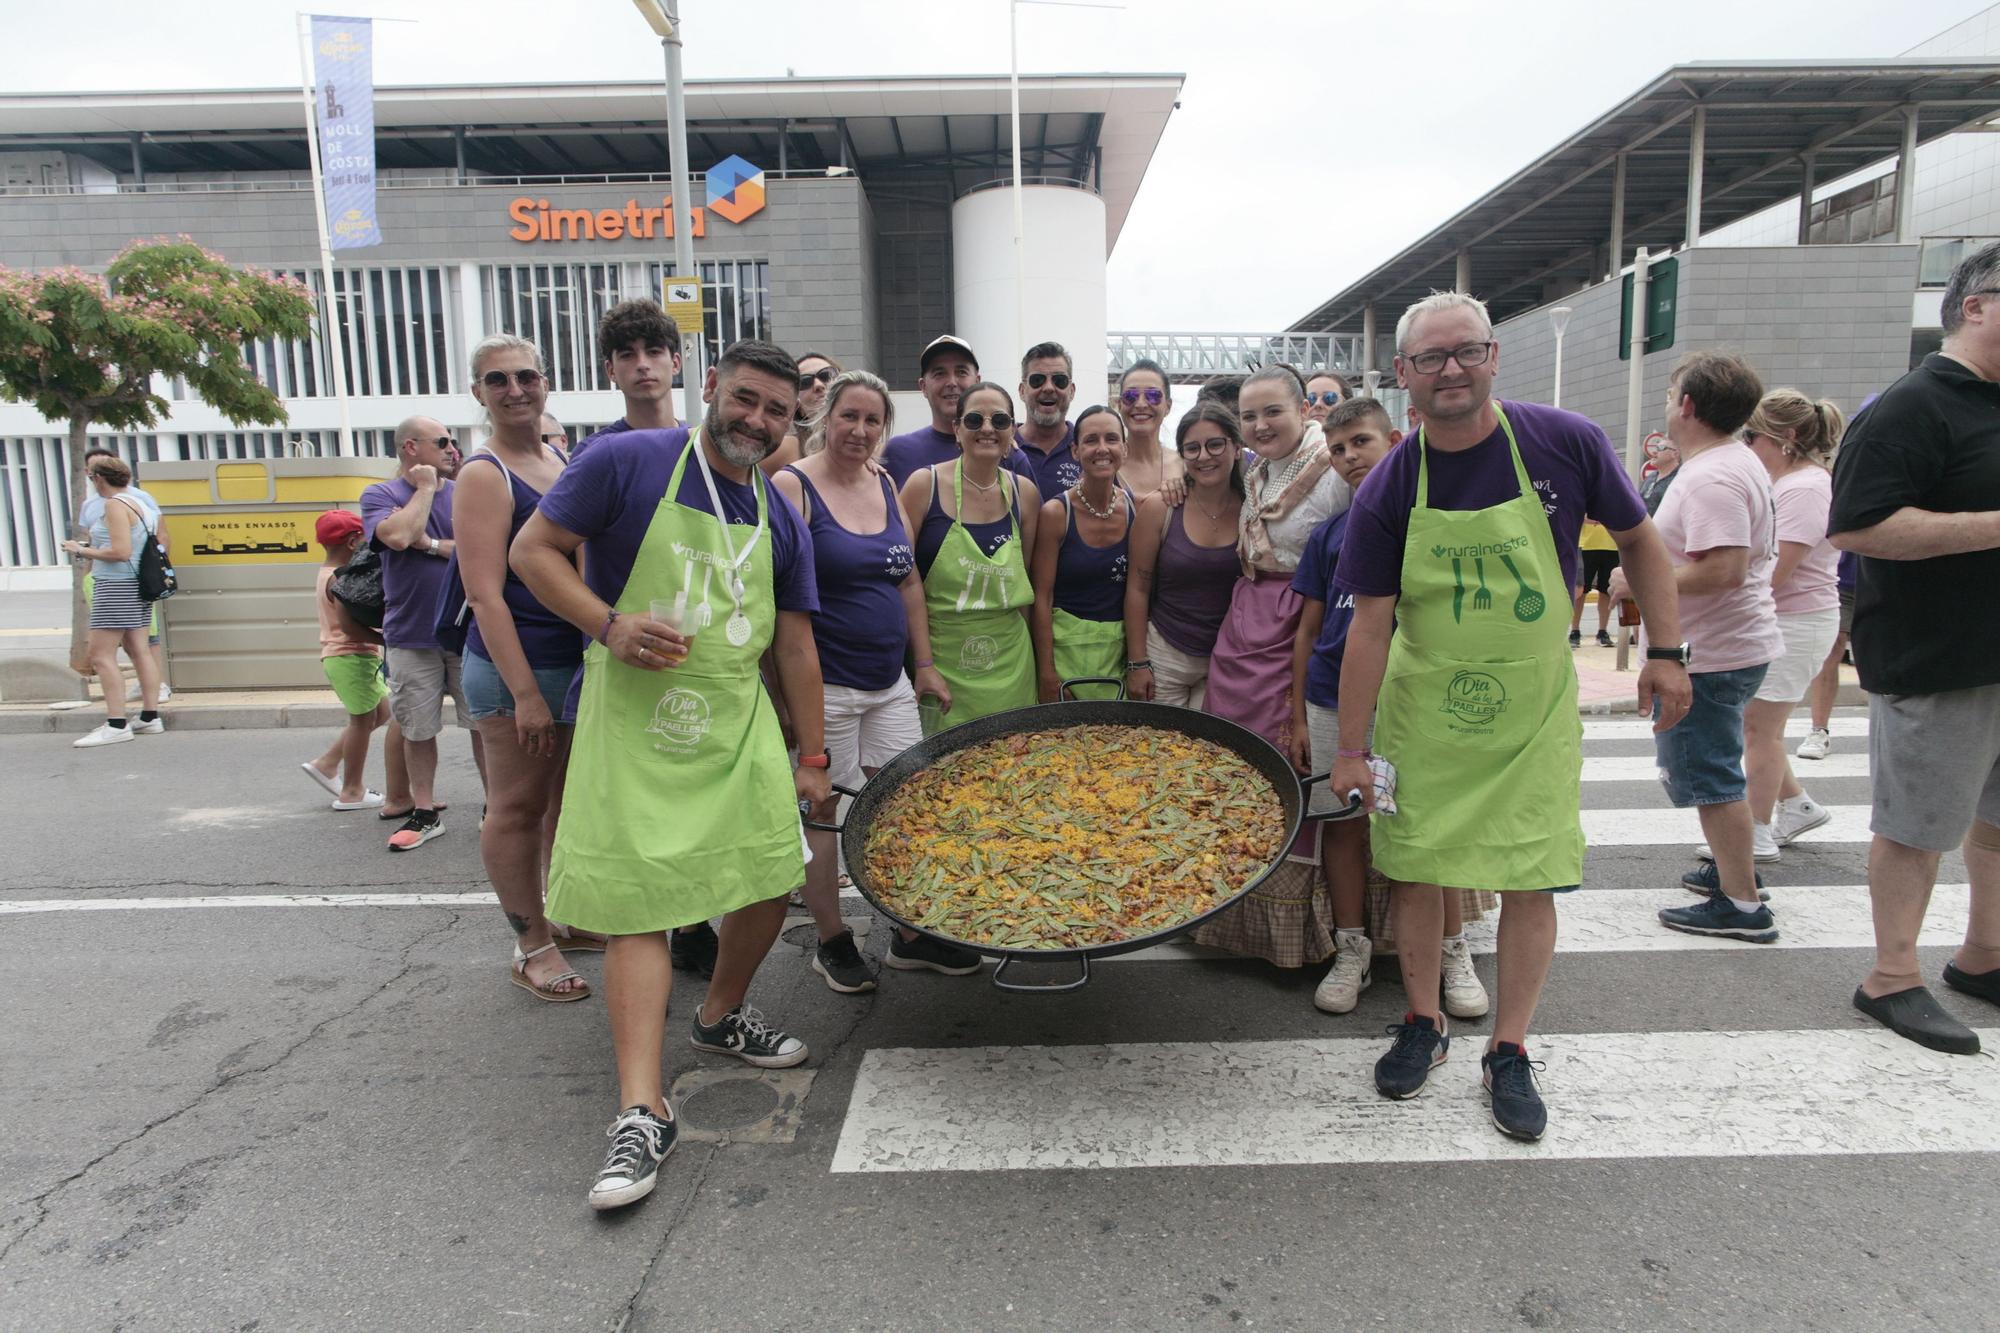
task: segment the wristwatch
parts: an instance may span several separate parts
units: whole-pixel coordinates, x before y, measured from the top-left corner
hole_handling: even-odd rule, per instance
[[[1646,659],[1650,661],[1672,661],[1687,667],[1691,661],[1691,645],[1684,642],[1675,647],[1649,646],[1646,652]]]
[[[440,548],[440,542],[434,535],[428,538],[427,553],[434,555],[438,555]]]

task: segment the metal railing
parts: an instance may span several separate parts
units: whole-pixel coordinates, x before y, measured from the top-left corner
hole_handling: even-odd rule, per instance
[[[301,172],[296,178],[199,181],[152,180],[142,184],[128,181],[90,185],[71,183],[43,185],[15,185],[0,187],[0,197],[37,197],[116,194],[234,193],[243,192],[310,192],[310,176]],[[454,172],[446,171],[439,175],[378,177],[378,190],[485,187],[508,188],[597,185],[671,184],[671,173],[661,172],[523,175],[484,175],[470,173],[461,181]],[[766,179],[792,180],[842,178],[859,175],[853,168],[765,170]],[[700,189],[704,173],[694,172],[695,183]]]
[[[1309,372],[1328,368],[1352,376],[1361,366],[1361,336],[1332,333],[1240,333],[1114,332],[1107,334],[1108,366],[1113,375],[1142,359],[1158,362],[1176,382],[1193,382],[1224,375],[1243,374],[1281,363]]]

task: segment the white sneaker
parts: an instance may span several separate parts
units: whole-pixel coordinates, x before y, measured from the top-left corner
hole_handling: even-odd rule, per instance
[[[1781,847],[1789,846],[1802,834],[1822,826],[1831,821],[1831,811],[1813,800],[1808,793],[1788,801],[1780,801],[1774,810],[1772,829],[1776,844]]]
[[[131,741],[133,737],[129,728],[113,728],[107,721],[73,742],[73,748],[92,748]]]
[[[1359,995],[1372,984],[1372,942],[1364,932],[1341,930],[1336,933],[1337,953],[1332,967],[1314,992],[1315,1007],[1327,1013],[1340,1014],[1351,1012],[1357,1006]]]
[[[164,720],[157,717],[150,721],[138,718],[132,719],[128,724],[128,730],[134,734],[160,734],[164,732]]]
[[[158,702],[164,703],[171,699],[172,695],[172,687],[163,681],[160,686],[158,697]]]
[[[137,701],[142,697],[142,691],[139,683],[135,680],[128,684],[125,697],[127,701]]]
[[[1774,833],[1772,825],[1758,824],[1753,822],[1753,861],[1758,864],[1767,864],[1779,862],[1782,855],[1779,842]],[[1700,860],[1713,862],[1715,858],[1709,845],[1705,843],[1696,846],[1695,853]]]
[[[1451,1018],[1472,1019],[1486,1015],[1490,1006],[1489,996],[1474,968],[1469,944],[1462,936],[1454,940],[1448,939],[1443,943],[1442,962],[1443,1008]]]
[[[1795,751],[1796,757],[1809,760],[1824,760],[1828,755],[1832,747],[1832,739],[1829,728],[1814,728],[1799,744]]]

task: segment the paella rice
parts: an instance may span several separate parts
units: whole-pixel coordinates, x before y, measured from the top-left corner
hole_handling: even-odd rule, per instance
[[[1152,727],[1084,725],[1013,735],[957,750],[913,776],[888,798],[869,831],[866,847],[868,885],[884,906],[923,929],[968,943],[1019,949],[1064,949],[1108,944],[1154,933],[1193,919],[1232,899],[1279,855],[1286,830],[1283,808],[1271,781],[1226,747],[1173,730]]]

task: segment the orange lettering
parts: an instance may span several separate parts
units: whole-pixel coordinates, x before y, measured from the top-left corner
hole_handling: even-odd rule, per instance
[[[553,210],[550,215],[552,222],[552,239],[564,240],[595,239],[594,215],[588,210],[573,209],[569,210]]]
[[[539,225],[534,213],[534,201],[525,197],[512,200],[508,208],[508,216],[519,225],[509,230],[510,238],[523,243],[531,242],[539,239]]]
[[[664,211],[660,208],[651,207],[640,210],[644,227],[644,237],[649,239],[654,237],[656,225],[660,222]]]
[[[624,234],[623,214],[617,209],[603,209],[596,214],[596,226],[598,239],[620,239]]]
[[[624,210],[625,230],[625,235],[636,238],[640,235],[642,219],[640,207],[635,200],[628,200]]]

